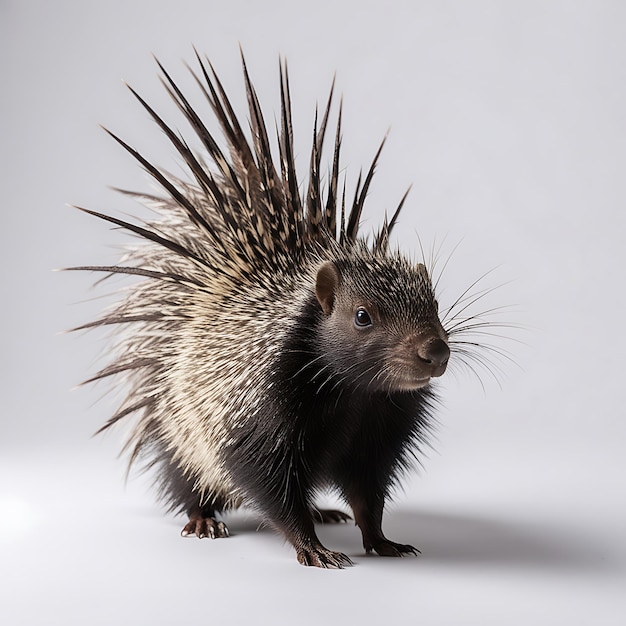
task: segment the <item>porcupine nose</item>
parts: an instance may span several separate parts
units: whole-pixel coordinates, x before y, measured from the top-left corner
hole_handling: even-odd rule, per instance
[[[425,363],[432,367],[431,376],[436,377],[441,376],[445,371],[450,355],[450,351],[447,342],[437,337],[432,339],[428,340],[418,347],[417,353],[419,358]]]

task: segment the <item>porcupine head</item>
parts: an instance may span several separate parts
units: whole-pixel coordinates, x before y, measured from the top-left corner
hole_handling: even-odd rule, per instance
[[[348,381],[364,393],[379,391],[386,392],[414,391],[427,385],[432,377],[441,376],[445,371],[449,356],[446,334],[438,318],[438,306],[427,270],[423,264],[413,264],[400,255],[372,255],[364,248],[362,254],[323,263],[316,276],[315,293],[324,315],[320,335],[322,350],[338,374],[343,373]]]

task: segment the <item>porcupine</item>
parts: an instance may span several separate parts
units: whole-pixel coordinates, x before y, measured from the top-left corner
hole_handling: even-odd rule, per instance
[[[316,510],[313,499],[322,489],[335,489],[351,509],[366,551],[395,557],[418,552],[415,547],[390,541],[382,532],[383,509],[396,484],[427,441],[435,398],[430,379],[443,375],[454,343],[440,321],[432,281],[426,267],[391,249],[388,239],[408,195],[403,196],[393,214],[370,239],[360,236],[359,225],[365,200],[384,140],[364,177],[359,176],[352,204],[346,208],[345,180],[340,191],[341,104],[338,110],[332,159],[327,177],[320,175],[320,163],[333,97],[334,82],[320,121],[316,111],[307,188],[302,193],[295,168],[290,90],[286,63],[280,62],[281,109],[277,132],[280,167],[276,167],[260,103],[241,55],[252,138],[250,142],[211,63],[196,53],[199,71],[191,71],[224,135],[226,151],[158,60],[162,82],[202,145],[201,157],[130,87],[132,93],[164,132],[192,175],[187,181],[158,168],[112,132],[106,131],[142,165],[165,192],[162,196],[130,192],[159,216],[140,225],[87,209],[80,209],[142,237],[142,244],[129,247],[119,265],[71,268],[139,277],[120,302],[99,319],[80,328],[117,325],[113,362],[85,382],[118,377],[128,390],[120,407],[100,430],[135,417],[127,443],[131,464],[139,459],[155,470],[160,496],[171,510],[189,515],[182,534],[225,538],[229,530],[215,517],[241,505],[249,506],[294,546],[300,564],[339,568],[352,564],[347,555],[324,548],[316,534],[313,522],[350,520],[345,512]]]

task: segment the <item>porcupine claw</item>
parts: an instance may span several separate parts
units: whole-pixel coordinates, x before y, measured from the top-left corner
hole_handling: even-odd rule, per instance
[[[401,557],[410,554],[417,556],[421,554],[420,550],[411,545],[396,543],[386,539],[379,541],[373,545],[366,548],[366,552],[370,552],[373,550],[381,556]]]
[[[181,532],[182,537],[186,537],[194,535],[200,538],[208,537],[212,539],[221,538],[225,538],[229,536],[229,532],[227,527],[224,522],[218,521],[211,517],[192,516]]]
[[[312,566],[329,569],[342,569],[354,565],[354,564],[348,556],[340,552],[331,551],[321,546],[317,547],[307,546],[309,547],[297,549],[297,558],[299,563],[306,566]]]

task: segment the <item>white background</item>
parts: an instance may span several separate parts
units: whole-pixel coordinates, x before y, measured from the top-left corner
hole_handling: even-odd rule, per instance
[[[400,2],[217,2],[38,2],[3,0],[0,4],[1,97],[0,102],[1,209],[0,624],[356,623],[361,624],[624,624],[626,619],[626,430],[623,405],[626,121],[626,5],[620,1]],[[439,384],[444,399],[435,446],[387,512],[385,528],[390,538],[420,546],[421,558],[389,559],[363,556],[358,529],[349,525],[319,529],[325,544],[349,554],[358,565],[342,572],[299,567],[292,549],[245,512],[228,519],[233,536],[227,542],[179,538],[182,521],[162,513],[143,477],[123,485],[125,462],[115,458],[123,433],[90,438],[116,406],[103,387],[70,389],[96,369],[103,344],[98,334],[68,335],[60,331],[94,318],[104,305],[90,275],[51,272],[57,267],[115,261],[123,235],[65,205],[69,202],[120,215],[137,209],[106,185],[149,190],[147,176],[97,126],[104,123],[165,167],[176,168],[172,151],[120,81],[130,82],[176,125],[185,126],[159,84],[153,52],[185,86],[192,86],[182,60],[193,62],[192,44],[212,59],[241,112],[244,102],[237,44],[241,42],[269,121],[278,109],[278,54],[289,58],[299,167],[305,172],[315,101],[324,102],[334,71],[344,100],[344,167],[352,184],[390,126],[391,132],[371,191],[365,229],[376,224],[413,182],[397,239],[404,250],[416,252],[418,234],[426,247],[443,242],[444,259],[460,241],[441,282],[448,300],[492,267],[487,284],[512,282],[488,297],[489,305],[513,305],[506,320],[526,328],[509,332],[524,343],[502,342],[518,365],[501,362],[500,385],[483,371],[483,383],[459,368]]]

